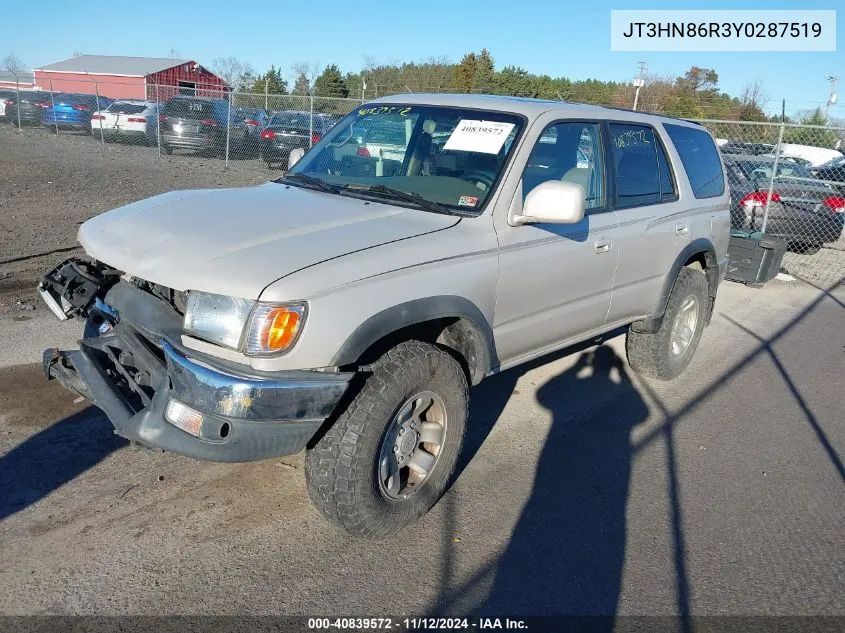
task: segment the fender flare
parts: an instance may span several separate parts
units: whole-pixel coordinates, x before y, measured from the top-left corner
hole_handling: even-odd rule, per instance
[[[437,295],[413,300],[392,306],[374,314],[358,326],[346,340],[334,356],[331,365],[341,367],[355,363],[368,348],[381,339],[403,328],[442,318],[456,318],[468,323],[473,337],[472,346],[477,356],[474,360],[471,379],[474,385],[489,373],[496,357],[493,338],[492,328],[482,312],[475,304],[466,298],[454,295]]]
[[[707,263],[707,268],[705,272],[707,276],[709,296],[711,297],[711,312],[715,300],[719,279],[718,261],[715,248],[711,240],[707,238],[697,238],[688,244],[677,256],[664,282],[660,297],[654,314],[648,318],[637,321],[631,324],[631,328],[638,333],[653,333],[660,329],[668,300],[678,276],[685,263],[692,257],[699,254],[703,254]],[[707,323],[711,314],[707,314]]]

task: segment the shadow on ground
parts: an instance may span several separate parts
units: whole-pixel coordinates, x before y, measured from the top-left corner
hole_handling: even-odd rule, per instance
[[[43,498],[95,465],[111,453],[128,443],[114,435],[112,425],[98,408],[89,406],[81,410],[74,402],[74,396],[53,382],[47,382],[41,374],[40,365],[23,365],[0,369],[0,407],[5,425],[14,433],[21,427],[39,427],[49,424],[12,448],[0,460],[0,520],[20,511]],[[58,421],[49,425],[51,419]]]

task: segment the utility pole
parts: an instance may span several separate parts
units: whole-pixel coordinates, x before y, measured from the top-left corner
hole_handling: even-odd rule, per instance
[[[827,124],[828,118],[828,111],[830,106],[836,104],[838,96],[836,92],[839,77],[835,76],[829,76],[827,79],[831,84],[829,97],[825,105],[824,112],[824,116],[825,124]]]
[[[269,77],[265,77],[265,111],[269,111],[269,102],[268,104],[269,96]]]
[[[638,101],[641,88],[643,87],[645,82],[644,78],[647,67],[647,63],[644,61],[639,61],[638,64],[639,68],[639,72],[638,77],[634,80],[633,84],[636,88],[634,101],[632,110],[636,111],[637,109]]]

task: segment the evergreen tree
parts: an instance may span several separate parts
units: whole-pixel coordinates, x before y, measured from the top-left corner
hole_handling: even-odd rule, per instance
[[[314,89],[314,95],[324,97],[338,97],[345,98],[349,96],[349,90],[338,67],[333,64],[326,67],[322,74],[315,80]]]
[[[300,72],[295,81],[291,94],[295,95],[306,96],[311,93],[310,81],[304,72]]]
[[[267,72],[255,79],[252,89],[253,93],[262,93],[280,95],[288,94],[288,89],[286,80],[281,75],[281,68],[277,69],[273,65]]]
[[[459,64],[455,67],[453,79],[453,90],[458,93],[467,93],[471,92],[477,68],[477,61],[474,53],[470,52],[465,55]]]
[[[489,93],[494,92],[495,84],[495,66],[494,61],[488,50],[485,47],[476,58],[476,63],[475,72],[473,77],[471,90],[475,93]]]

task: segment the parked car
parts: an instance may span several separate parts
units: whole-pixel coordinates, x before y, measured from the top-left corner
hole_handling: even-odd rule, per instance
[[[176,96],[165,103],[161,110],[160,121],[161,148],[165,153],[171,154],[175,148],[204,153],[211,153],[222,157],[226,156],[228,138],[230,155],[237,151],[243,151],[249,138],[248,126],[225,99],[193,96]]]
[[[720,145],[719,150],[724,154],[759,155],[773,155],[774,151],[774,145],[758,143],[734,141],[730,141]]]
[[[0,90],[0,119],[5,120],[6,106],[6,100],[16,97],[16,90]]]
[[[79,240],[91,260],[69,259],[43,277],[39,292],[58,317],[81,316],[86,323],[79,350],[45,350],[44,372],[103,409],[119,434],[138,443],[207,460],[237,462],[273,458],[307,449],[304,473],[311,499],[330,520],[355,534],[377,539],[402,530],[428,511],[445,490],[459,458],[467,421],[469,388],[486,377],[626,325],[628,361],[634,370],[659,379],[674,379],[688,366],[711,314],[727,265],[731,201],[717,147],[705,128],[689,121],[595,106],[480,95],[403,95],[373,101],[347,115],[308,151],[293,148],[287,175],[256,187],[172,192],[88,219],[79,229]],[[407,120],[410,134],[404,159],[388,171],[381,157],[358,155],[355,130],[388,127]],[[431,130],[449,130],[444,150],[457,155],[449,165],[436,164]],[[591,149],[586,166],[578,166],[585,136]],[[550,126],[556,129],[555,143],[537,142]]]
[[[812,170],[813,175],[817,178],[831,183],[841,191],[845,192],[845,157],[837,157],[817,167]]]
[[[845,216],[845,198],[829,185],[818,181],[806,167],[790,162],[779,162],[775,175],[773,191],[770,199],[769,188],[774,167],[774,159],[769,157],[734,155],[725,157],[725,164],[731,186],[731,215],[733,228],[758,230],[762,229],[766,203],[770,200],[765,233],[787,240],[790,249],[807,253],[817,252],[823,244],[837,241],[842,233]]]
[[[21,124],[40,124],[41,120],[42,110],[51,104],[51,94],[38,91],[22,91],[20,93],[20,103],[18,103],[18,98],[17,94],[7,98],[4,100],[6,121],[17,126],[19,118]]]
[[[308,111],[282,111],[274,114],[260,134],[261,142],[259,146],[259,153],[262,160],[270,167],[274,164],[286,164],[290,152],[294,149],[307,149],[319,140],[331,127],[329,118],[316,115],[312,118]]]
[[[780,146],[781,155],[787,157],[799,159],[814,167],[820,166],[825,163],[843,156],[842,152],[834,149],[830,149],[807,145],[784,143]]]
[[[257,137],[267,124],[270,119],[270,114],[265,110],[258,108],[237,108],[237,114],[243,119],[249,130],[251,136]]]
[[[41,116],[40,120],[43,125],[54,131],[58,128],[67,128],[86,131],[90,129],[92,115],[96,111],[104,109],[110,105],[113,100],[106,97],[100,97],[96,95],[63,93],[55,94],[49,101],[45,101],[41,110]]]
[[[142,100],[124,100],[113,101],[107,108],[93,112],[90,123],[92,134],[97,137],[101,134],[108,140],[127,140],[149,144],[157,144],[157,133],[159,104],[155,102]]]

